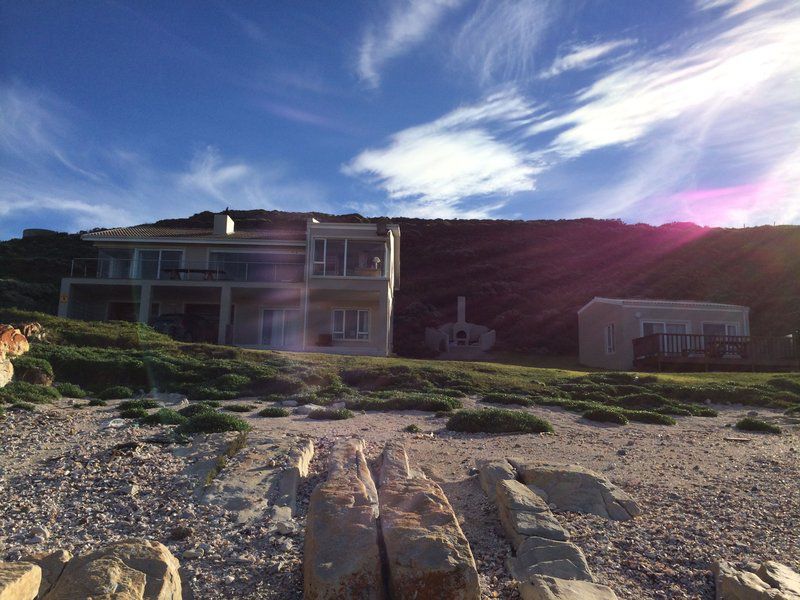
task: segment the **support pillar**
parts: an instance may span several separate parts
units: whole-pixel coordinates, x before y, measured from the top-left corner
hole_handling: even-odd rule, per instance
[[[65,318],[69,316],[69,307],[71,288],[71,283],[65,279],[62,279],[61,283],[58,310],[58,316]]]
[[[231,303],[231,286],[222,286],[220,293],[220,310],[219,319],[218,344],[222,345],[226,344],[228,327],[230,323]]]
[[[382,336],[381,335],[382,344],[381,353],[388,356],[390,349],[389,337],[390,333],[389,320],[388,290],[383,290],[380,295],[378,306],[378,318],[375,322],[381,322],[383,327]]]
[[[140,296],[139,309],[138,322],[147,324],[149,320],[151,300],[151,284],[147,283],[142,283],[140,287]]]

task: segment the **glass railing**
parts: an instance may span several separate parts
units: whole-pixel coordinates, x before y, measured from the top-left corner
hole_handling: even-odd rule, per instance
[[[215,280],[228,281],[287,283],[303,282],[305,263],[269,262],[187,262],[178,263],[171,261],[123,259],[111,258],[80,258],[71,260],[70,277],[77,278],[119,279],[130,280],[215,281]]]

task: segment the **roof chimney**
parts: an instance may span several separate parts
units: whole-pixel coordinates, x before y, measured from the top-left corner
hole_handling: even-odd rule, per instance
[[[213,235],[231,235],[234,231],[234,222],[227,213],[214,214]]]

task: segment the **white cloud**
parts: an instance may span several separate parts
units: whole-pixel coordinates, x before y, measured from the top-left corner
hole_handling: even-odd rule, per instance
[[[345,174],[365,177],[386,192],[391,202],[409,214],[447,216],[471,214],[464,207],[464,200],[478,196],[495,195],[501,196],[534,189],[534,180],[538,167],[526,152],[511,141],[501,140],[500,136],[513,136],[518,129],[528,123],[535,109],[526,103],[514,90],[493,94],[477,104],[461,107],[432,122],[407,129],[394,134],[385,147],[365,150],[342,168]],[[485,216],[490,208],[499,208],[505,201],[497,200],[478,214]]]
[[[373,88],[380,84],[380,69],[390,60],[404,54],[424,40],[442,18],[446,12],[460,5],[464,0],[394,0],[385,21],[379,25],[368,28],[363,37],[359,50],[357,72],[362,81]]]
[[[519,79],[532,72],[536,62],[536,55],[548,29],[555,21],[558,11],[558,3],[547,0],[481,0],[480,4],[458,33],[454,46],[454,55],[457,61],[465,63],[476,75],[481,83],[488,84]]]
[[[622,39],[602,43],[575,45],[570,48],[568,53],[557,58],[548,69],[540,73],[539,77],[544,78],[550,78],[570,70],[578,70],[585,69],[595,64],[601,58],[620,48],[627,47],[635,44],[635,40],[627,39]]]
[[[744,13],[757,8],[771,1],[772,0],[696,0],[696,5],[699,10],[710,10],[722,8],[726,9],[726,16],[733,16]]]

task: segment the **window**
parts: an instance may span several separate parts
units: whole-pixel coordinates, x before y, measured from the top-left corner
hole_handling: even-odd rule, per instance
[[[181,250],[138,250],[138,274],[140,279],[178,279],[180,274],[176,271],[181,268],[183,253]]]
[[[358,340],[365,341],[369,339],[369,310],[345,309],[337,309],[333,311],[333,320],[332,335],[334,340]]]
[[[209,253],[209,270],[213,270],[215,278],[236,281],[287,282],[298,282],[303,280],[303,273],[305,257],[301,254],[273,252],[223,252],[215,251]]]
[[[133,263],[133,249],[101,249],[98,253],[98,261],[97,278],[127,278],[131,276],[131,267]]]
[[[330,239],[318,238],[314,240],[313,275],[320,276],[381,277],[385,276],[386,244],[381,241],[342,239]]]
[[[643,336],[651,335],[656,333],[679,334],[683,334],[687,333],[687,327],[686,323],[653,322],[648,322],[646,321],[642,323],[642,328]]]
[[[703,335],[724,336],[734,336],[738,335],[738,327],[736,324],[724,323],[703,323],[702,325]]]
[[[606,354],[613,354],[616,352],[615,343],[615,324],[612,323],[606,326],[605,331],[605,350]]]

